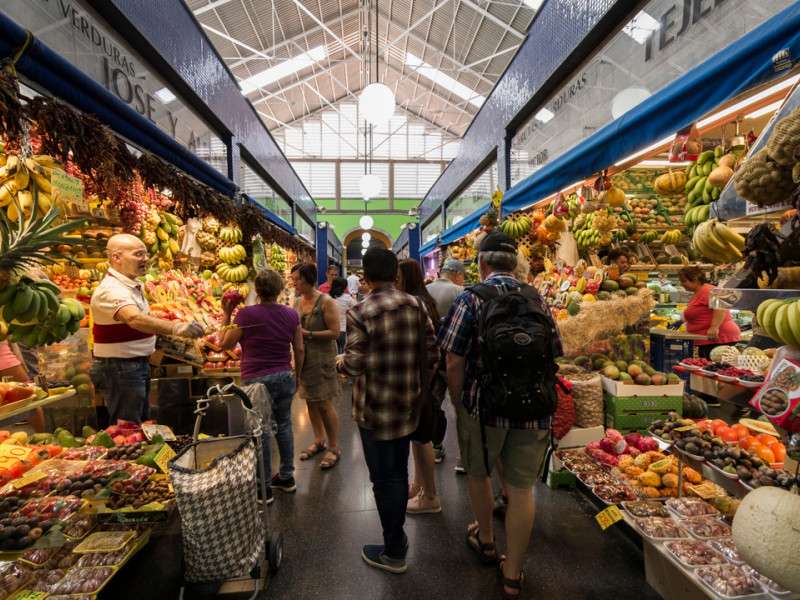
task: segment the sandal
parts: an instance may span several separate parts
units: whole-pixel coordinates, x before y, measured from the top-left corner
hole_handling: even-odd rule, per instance
[[[338,450],[329,449],[326,451],[334,456],[332,457],[325,456],[320,463],[320,466],[323,470],[332,468],[337,464],[340,458],[341,452]]]
[[[323,440],[322,444],[314,443],[305,450],[302,451],[300,455],[300,460],[306,460],[321,452],[325,451],[327,448],[326,444]]]
[[[515,600],[522,597],[522,586],[524,579],[524,574],[522,570],[520,570],[519,577],[518,579],[512,579],[505,576],[503,570],[504,563],[507,557],[505,556],[501,556],[497,564],[497,579],[501,586],[501,591],[502,597],[506,600]],[[506,591],[506,587],[516,591],[516,593],[510,593]]]
[[[486,543],[480,541],[479,532],[479,524],[476,522],[468,526],[468,531],[466,540],[468,545],[475,553],[482,564],[489,565],[496,563],[497,559],[497,554],[496,545],[494,541]]]

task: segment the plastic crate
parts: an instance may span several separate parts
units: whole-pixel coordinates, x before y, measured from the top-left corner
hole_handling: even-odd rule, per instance
[[[694,342],[690,340],[669,339],[659,336],[651,336],[651,363],[654,369],[661,372],[667,372],[671,371],[672,366],[676,365],[685,358],[692,358],[694,355]]]
[[[576,488],[576,476],[567,470],[563,469],[558,471],[548,470],[547,484],[551,489],[555,489],[565,486],[571,488]]]

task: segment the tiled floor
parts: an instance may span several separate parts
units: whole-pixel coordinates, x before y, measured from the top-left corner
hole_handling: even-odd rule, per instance
[[[500,598],[493,568],[481,566],[464,541],[467,524],[473,519],[468,499],[466,475],[455,475],[456,440],[452,428],[445,439],[446,455],[443,463],[435,467],[444,511],[440,514],[408,516],[405,524],[410,543],[407,574],[395,575],[366,566],[360,555],[363,544],[381,543],[380,527],[356,426],[350,418],[349,386],[344,396],[337,404],[340,419],[342,459],[332,471],[320,471],[319,456],[307,461],[296,460],[297,492],[288,494],[275,490],[275,500],[268,510],[270,526],[284,534],[284,560],[278,572],[269,578],[260,598],[281,599],[327,599]],[[643,559],[640,550],[615,528],[602,532],[593,517],[599,510],[576,490],[551,490],[539,482],[533,491],[537,514],[531,544],[524,563],[526,598],[579,600],[624,599],[646,600],[660,598],[645,582]],[[111,598],[178,597],[180,537],[175,526],[168,534],[156,539],[119,574],[100,598]],[[296,400],[293,411],[296,455],[313,441],[303,401]],[[505,544],[502,525],[497,519],[497,537],[501,552]],[[194,590],[187,598],[201,597],[201,590]],[[453,424],[452,408],[448,408],[448,417]]]

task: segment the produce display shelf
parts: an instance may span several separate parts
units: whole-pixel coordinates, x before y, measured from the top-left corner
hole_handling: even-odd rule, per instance
[[[61,394],[46,397],[32,402],[26,405],[1,415],[0,416],[0,422],[5,421],[36,408],[44,407],[45,406],[73,396],[77,393],[75,389],[71,389]]]

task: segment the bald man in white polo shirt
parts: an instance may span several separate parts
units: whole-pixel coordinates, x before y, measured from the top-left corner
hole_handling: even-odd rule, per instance
[[[147,251],[142,241],[133,235],[119,234],[110,238],[107,245],[109,271],[92,296],[91,305],[94,339],[93,360],[90,376],[96,388],[104,398],[109,412],[110,423],[115,424],[120,419],[140,423],[149,419],[150,368],[147,361],[155,349],[155,334],[172,334],[195,338],[203,335],[205,329],[198,323],[178,323],[149,316],[149,307],[143,293],[143,285],[137,278],[145,274],[148,258]]]

